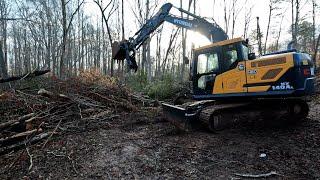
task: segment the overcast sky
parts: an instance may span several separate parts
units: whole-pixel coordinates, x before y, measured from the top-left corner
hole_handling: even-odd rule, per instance
[[[252,19],[251,21],[248,36],[256,26],[256,17],[260,17],[260,23],[261,31],[265,34],[267,27],[268,18],[269,10],[269,0],[237,0],[237,10],[242,9],[237,15],[237,21],[235,27],[235,37],[242,37],[244,30],[244,21],[245,11],[248,11],[252,6]],[[273,12],[273,17],[271,23],[271,31],[277,32],[279,29],[282,16],[278,14],[284,14],[283,20],[282,27],[281,41],[287,41],[290,39],[289,30],[291,22],[291,5],[287,1],[276,6],[278,9]],[[196,13],[201,16],[206,17],[214,18],[217,23],[222,27],[225,28],[224,21],[223,4],[223,0],[216,0],[214,5],[214,0],[197,0],[196,9]],[[132,12],[131,7],[136,2],[132,0],[125,0],[125,22],[128,26],[126,29],[126,37],[132,36],[137,29],[135,18]],[[311,16],[312,6],[308,4],[310,4],[311,0],[302,0],[301,9],[301,16],[307,20],[312,21]],[[85,7],[86,11],[91,15],[93,20],[100,16],[99,11],[95,4],[90,1],[89,0]],[[176,6],[180,5],[180,0],[158,0],[159,4],[159,7],[166,2],[169,2]],[[170,36],[171,29],[176,27],[167,23],[164,28],[168,35],[166,36]],[[182,0],[186,3],[184,9],[187,9],[188,0]],[[198,36],[197,38],[193,38],[196,43],[200,42]],[[269,36],[270,38],[269,42],[271,42],[274,35],[270,34]],[[173,14],[179,15],[179,12],[175,11],[172,11]],[[201,42],[199,45],[207,44],[207,42]],[[227,1],[227,3],[231,3],[231,0]],[[320,0],[317,0],[318,4],[320,4]],[[320,15],[319,18],[317,21],[320,21]],[[231,26],[228,28],[231,29]],[[230,37],[230,31],[229,32]]]

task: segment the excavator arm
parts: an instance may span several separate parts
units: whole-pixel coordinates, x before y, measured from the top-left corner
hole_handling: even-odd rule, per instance
[[[156,14],[152,17],[137,31],[133,37],[129,38],[129,40],[124,40],[120,42],[114,42],[112,45],[112,58],[116,60],[122,60],[126,59],[128,65],[130,69],[137,71],[138,67],[135,58],[135,53],[141,46],[160,25],[165,21],[173,24],[180,27],[194,31],[198,32],[204,35],[212,42],[216,42],[228,39],[228,36],[218,24],[209,22],[205,19],[191,13],[180,8],[175,8],[182,12],[194,18],[192,19],[184,18],[175,16],[170,14],[170,10],[174,7],[171,3],[165,3]]]

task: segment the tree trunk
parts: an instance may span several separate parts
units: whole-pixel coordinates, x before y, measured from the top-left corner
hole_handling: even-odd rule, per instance
[[[65,0],[61,0],[61,4],[62,18],[62,24],[63,32],[61,48],[61,52],[60,63],[59,62],[60,67],[59,74],[61,78],[65,78],[64,76],[66,75],[64,74],[65,68],[65,61],[64,63],[65,56],[67,36],[67,25],[66,8],[66,4]]]
[[[279,42],[282,30],[282,27],[284,16],[283,14],[281,21],[278,33],[276,41],[276,51],[280,50],[279,49]]]
[[[146,47],[145,45],[146,50],[145,55],[146,59],[145,60],[146,66],[147,78],[148,82],[151,82],[151,62],[150,45],[151,37],[149,37],[149,38],[146,42]],[[150,1],[148,0],[146,0],[146,11],[145,22],[147,21],[150,15]]]
[[[227,35],[228,33],[228,28],[229,24],[227,16],[227,7],[226,0],[224,0],[224,15],[225,27],[225,31]]]
[[[215,14],[215,8],[216,0],[213,0],[213,6],[212,17],[214,20]],[[194,4],[195,4],[195,3],[194,2]]]
[[[266,33],[266,37],[264,47],[264,54],[266,54],[267,44],[269,32],[271,20],[272,13],[273,7],[272,8],[273,4],[272,6],[272,0],[270,0],[269,9],[269,15],[267,29]]]
[[[294,31],[295,33],[294,26],[294,0],[291,0],[291,14],[292,12],[291,16],[292,14],[291,18],[291,22],[292,22],[291,26],[292,40],[293,42],[295,40],[295,36]]]
[[[317,40],[315,48],[314,59],[316,70],[317,68],[317,62],[318,50],[320,43],[320,35],[319,33]]]
[[[185,29],[182,29],[181,33],[182,39],[182,51],[181,66],[181,76],[180,80],[183,81],[184,73],[185,69],[184,62],[184,58],[186,55],[186,33],[187,33]],[[183,8],[183,5],[182,0],[180,0],[180,8]],[[183,17],[183,12],[181,12],[181,17]]]
[[[122,11],[121,9],[122,15],[121,14],[122,18],[122,40],[126,39],[125,38],[125,29],[124,24],[125,26],[124,19],[124,0],[122,0],[121,3],[121,7]]]
[[[246,5],[245,7],[245,17],[244,22],[245,20],[244,25],[244,31],[243,36],[245,40],[247,37],[248,32],[247,32],[249,28],[249,25],[251,21],[252,10],[253,6],[250,7],[248,11],[246,8]],[[247,4],[248,0],[246,0],[245,3],[246,4]]]
[[[298,33],[299,19],[300,4],[300,0],[296,0],[296,13],[294,27],[294,40],[295,48],[299,48],[298,46],[297,37]]]
[[[232,10],[232,36],[230,37],[234,38],[234,33],[236,20],[235,9],[236,5],[235,7],[236,0],[231,0],[233,1]]]
[[[313,44],[313,50],[315,53],[316,49],[316,21],[315,17],[316,19],[316,14],[315,10],[317,6],[316,2],[314,1],[316,0],[312,0],[312,7],[313,5],[312,14],[312,20],[313,18],[312,25],[312,29],[313,27],[312,32],[313,33],[312,36],[313,40],[312,38]]]
[[[2,42],[0,42],[0,75],[3,79],[8,77],[7,67],[5,62],[2,46]]]
[[[259,21],[259,17],[257,17],[257,33],[258,47],[259,55],[262,55],[262,44],[261,37],[262,39],[260,28]]]
[[[78,5],[76,9],[72,14],[70,18],[68,25],[67,22],[67,13],[66,15],[67,8],[66,6],[69,1],[67,3],[66,0],[61,0],[62,21],[63,34],[61,48],[60,66],[60,76],[61,78],[65,78],[65,73],[64,71],[66,70],[65,63],[66,49],[68,34],[69,31],[72,23],[72,21],[75,15],[80,9],[80,8],[84,2],[85,1],[78,1]]]

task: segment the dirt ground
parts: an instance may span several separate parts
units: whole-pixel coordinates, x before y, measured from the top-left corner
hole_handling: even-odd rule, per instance
[[[161,119],[159,109],[155,108],[147,108],[137,112],[124,114],[104,122],[99,122],[98,126],[87,127],[76,131],[65,132],[59,136],[55,136],[43,150],[39,144],[29,148],[29,153],[32,157],[32,166],[28,155],[25,150],[5,155],[0,157],[0,179],[240,179],[234,173],[247,174],[259,174],[274,171],[278,174],[269,179],[320,179],[320,106],[319,97],[315,96],[310,104],[312,108],[307,120],[298,125],[287,127],[263,127],[244,124],[214,134],[204,129],[188,133],[182,133],[178,131],[170,124]],[[265,158],[260,157],[262,153],[266,154]]]

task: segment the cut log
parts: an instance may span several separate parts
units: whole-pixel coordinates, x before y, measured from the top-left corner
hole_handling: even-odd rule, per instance
[[[0,145],[3,146],[8,146],[16,143],[21,140],[27,136],[32,135],[32,134],[42,132],[42,131],[41,127],[40,129],[36,129],[29,131],[24,132],[16,134],[10,137],[0,139]]]
[[[34,144],[46,138],[51,134],[49,133],[43,133],[38,135],[37,135],[32,138],[31,139],[27,141],[23,141],[13,145],[9,147],[3,147],[5,148],[0,147],[0,156],[11,152],[12,151],[16,151],[24,148],[27,143],[27,145],[32,144]]]
[[[13,127],[19,125],[23,125],[25,122],[26,121],[30,119],[34,116],[34,113],[29,113],[31,114],[28,114],[19,118],[17,119],[19,120],[13,120],[0,124],[0,130],[6,129],[10,127]]]
[[[27,78],[30,78],[43,75],[51,71],[49,70],[37,70],[30,73],[28,73],[18,76],[13,76],[8,78],[2,79],[0,79],[0,83],[11,82],[11,81],[15,81]]]
[[[38,95],[39,95],[49,98],[53,100],[63,101],[68,100],[72,100],[69,97],[63,94],[54,93],[46,90],[45,89],[41,89],[38,91]]]
[[[153,100],[147,97],[140,95],[132,94],[131,97],[135,100],[143,104],[143,106],[147,106],[150,107],[150,106],[154,107],[158,107],[160,105],[159,101]]]
[[[131,111],[136,111],[137,109],[137,107],[133,106],[130,102],[126,101],[127,102],[122,102],[116,101],[112,99],[97,93],[93,92],[91,93],[96,96],[97,96],[105,101],[109,102],[112,105],[118,106]]]

